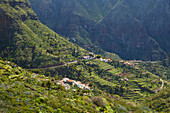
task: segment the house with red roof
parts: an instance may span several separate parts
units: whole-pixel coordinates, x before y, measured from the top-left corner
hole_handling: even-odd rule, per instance
[[[84,59],[90,59],[90,56],[83,56]]]

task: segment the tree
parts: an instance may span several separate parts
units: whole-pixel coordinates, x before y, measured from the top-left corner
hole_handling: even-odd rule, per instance
[[[90,57],[94,57],[94,55],[93,54],[89,54]]]
[[[92,97],[92,100],[95,105],[96,103],[96,105],[101,107],[104,108],[106,107],[106,103],[104,101],[102,97],[96,96],[98,97]]]
[[[102,56],[101,55],[97,55],[96,58],[102,58]]]
[[[167,59],[169,58],[165,59],[162,61],[162,65],[166,67],[167,66],[169,66],[169,59]]]

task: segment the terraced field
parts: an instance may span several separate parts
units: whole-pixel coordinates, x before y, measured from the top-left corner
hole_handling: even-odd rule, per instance
[[[139,70],[126,66],[115,66],[110,63],[103,62],[97,59],[92,59],[94,60],[87,60],[80,62],[81,63],[70,65],[68,68],[67,66],[58,68],[56,69],[60,72],[58,72],[59,75],[61,70],[61,72],[65,72],[66,76],[70,78],[73,77],[74,79],[83,80],[87,82],[89,81],[91,83],[101,90],[108,93],[115,94],[122,96],[125,99],[134,99],[140,101],[144,100],[143,99],[143,97],[147,97],[155,94],[154,90],[160,88],[162,84],[162,83],[158,77],[151,73],[141,73],[145,71],[141,69]],[[67,71],[68,70],[74,70],[74,74]],[[165,88],[167,85],[168,84],[165,84]],[[123,74],[122,76],[117,76],[120,75]],[[127,72],[125,71],[123,70],[127,70]],[[126,75],[128,76],[123,76]]]
[[[103,62],[98,59],[93,59],[95,60],[89,61],[99,66],[100,69],[104,69],[103,70],[108,72],[114,75],[118,75],[118,74],[122,73],[123,70],[120,68],[115,68],[115,67],[110,65],[110,64]]]

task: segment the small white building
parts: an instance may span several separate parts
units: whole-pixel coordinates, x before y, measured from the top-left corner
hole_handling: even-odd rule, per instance
[[[63,82],[68,82],[66,81],[70,79],[68,78],[63,78]]]
[[[126,78],[124,79],[127,81],[130,79]]]
[[[83,56],[84,59],[90,59],[90,56]]]

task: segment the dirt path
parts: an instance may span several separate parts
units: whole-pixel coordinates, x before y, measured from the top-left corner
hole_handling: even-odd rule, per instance
[[[31,69],[45,69],[58,67],[62,67],[70,64],[74,64],[77,63],[77,59],[76,61],[73,61],[65,63],[60,65],[52,66],[43,67],[35,68],[28,68]]]
[[[154,92],[158,92],[163,89],[164,85],[164,82],[161,78],[160,80],[162,83],[161,87],[155,90]]]
[[[160,81],[162,81],[162,87],[161,85],[160,90],[163,89],[164,85],[164,82],[161,78]]]

